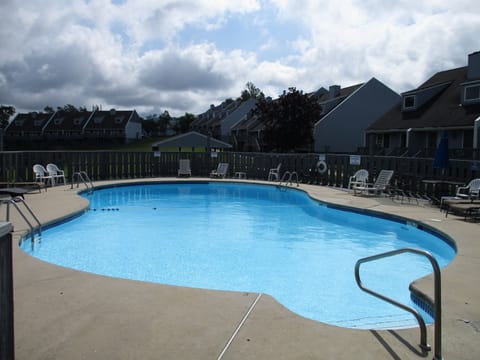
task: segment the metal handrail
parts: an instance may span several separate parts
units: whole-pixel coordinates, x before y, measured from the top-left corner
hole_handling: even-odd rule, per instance
[[[18,212],[28,225],[30,229],[31,239],[34,240],[35,229],[31,223],[25,215],[17,204],[18,203],[23,203],[23,204],[37,224],[38,235],[41,236],[42,227],[39,220],[25,201],[21,197],[17,196],[17,197],[10,199],[2,201],[7,204],[6,216],[6,220],[9,221],[10,219],[10,204],[14,205]]]
[[[286,181],[285,182],[284,186],[288,186],[288,184],[293,185],[293,181],[292,179],[295,175],[296,180],[297,188],[299,185],[298,175],[296,171],[290,172],[291,171],[286,171],[279,182],[278,186],[282,186],[282,182]],[[285,179],[287,176],[288,174],[288,177],[285,181]]]
[[[393,256],[407,252],[413,253],[427,257],[431,264],[434,271],[434,305],[435,309],[434,314],[435,321],[434,322],[434,339],[435,343],[434,360],[442,360],[441,351],[441,277],[440,268],[437,261],[429,252],[413,248],[404,248],[395,250],[359,259],[356,263],[355,268],[355,279],[360,289],[372,295],[390,303],[411,313],[415,316],[419,324],[421,334],[420,347],[428,352],[431,348],[427,343],[427,338],[425,322],[419,313],[414,309],[363,286],[360,277],[360,265],[363,263],[372,261],[387,257]]]
[[[77,179],[76,185],[77,183],[77,189],[79,186],[79,179],[81,180],[89,191],[89,193],[91,193],[93,189],[94,186],[88,175],[85,171],[77,171],[79,172],[75,172],[72,174],[72,178],[71,189],[73,189],[75,178]],[[89,185],[90,183],[90,187],[89,189]]]

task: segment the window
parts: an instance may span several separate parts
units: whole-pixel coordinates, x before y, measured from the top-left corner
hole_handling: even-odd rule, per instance
[[[83,118],[79,117],[80,118],[75,118],[73,121],[74,125],[81,125],[83,120]]]
[[[404,96],[403,107],[405,109],[411,109],[415,108],[415,96],[413,95],[407,95],[409,96]]]
[[[115,120],[115,124],[121,124],[123,121],[124,117],[122,116],[118,117],[116,117]]]
[[[62,118],[57,118],[54,120],[54,124],[56,125],[60,125],[62,124],[64,119]]]
[[[476,101],[480,100],[480,85],[475,85],[471,86],[466,86],[465,88],[464,97],[465,101]]]
[[[103,122],[104,116],[97,116],[96,118],[95,116],[94,123],[97,124],[101,124]]]
[[[34,119],[34,126],[38,127],[42,125],[43,120],[39,119],[41,120],[36,119],[35,121]]]

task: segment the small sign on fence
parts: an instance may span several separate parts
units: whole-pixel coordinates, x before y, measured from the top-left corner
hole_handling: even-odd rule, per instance
[[[359,155],[350,155],[350,165],[360,165],[361,161],[361,156]]]

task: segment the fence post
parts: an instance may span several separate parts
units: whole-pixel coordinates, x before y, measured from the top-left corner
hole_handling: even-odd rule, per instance
[[[9,360],[14,359],[14,320],[13,297],[13,275],[12,252],[12,234],[11,236],[12,227],[10,222],[0,221],[0,360]]]

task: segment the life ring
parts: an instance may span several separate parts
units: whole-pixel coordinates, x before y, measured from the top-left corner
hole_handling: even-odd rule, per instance
[[[316,165],[318,173],[322,174],[326,172],[327,170],[327,165],[325,161],[321,160],[319,160]]]

